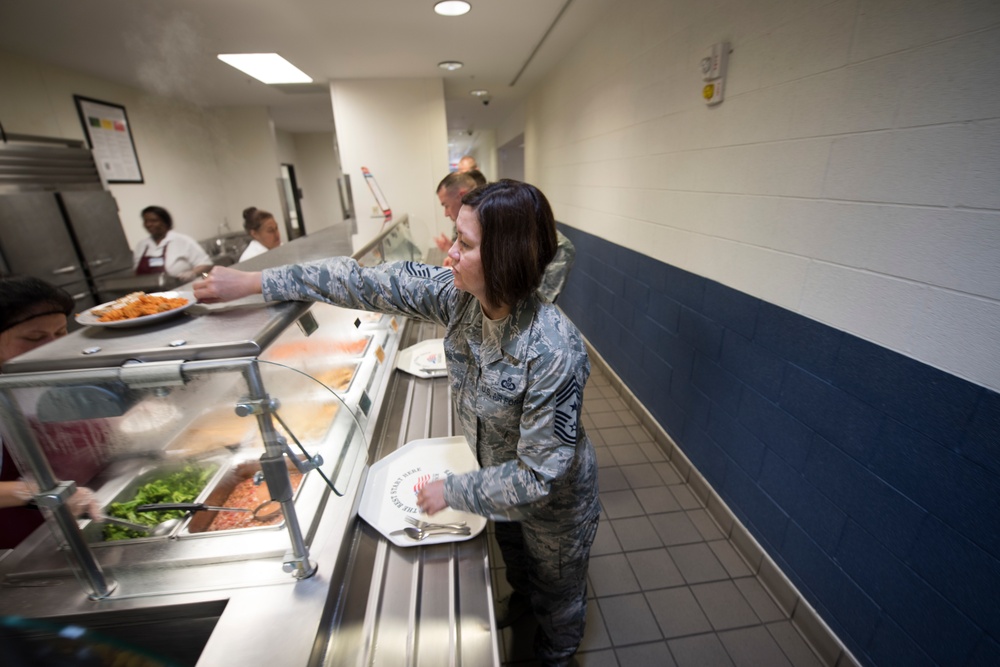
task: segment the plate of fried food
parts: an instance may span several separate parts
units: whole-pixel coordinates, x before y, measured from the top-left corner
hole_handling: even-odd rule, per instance
[[[197,302],[192,291],[168,291],[148,294],[144,292],[134,292],[115,300],[96,306],[76,315],[77,322],[87,326],[116,328],[137,326],[155,322],[178,315]]]

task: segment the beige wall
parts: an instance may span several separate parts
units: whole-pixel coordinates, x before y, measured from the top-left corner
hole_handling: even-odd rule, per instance
[[[227,224],[232,231],[240,229],[243,223],[242,211],[249,206],[271,212],[280,217],[281,208],[278,181],[280,174],[277,142],[272,122],[266,109],[261,107],[238,108],[227,107],[206,109],[205,116],[211,130],[213,149],[222,184],[222,192],[225,214],[218,224]],[[285,230],[281,229],[283,241],[287,241]]]
[[[781,1],[768,3],[629,0],[619,3],[534,91],[525,108],[526,178],[546,191],[560,221],[657,259],[723,283],[989,387],[1000,390],[1000,187],[1000,88],[985,83],[1000,67],[1000,3],[988,2]],[[707,46],[724,39],[732,43],[725,102],[711,109],[702,102],[699,62]]]
[[[526,104],[520,104],[512,113],[507,116],[495,132],[497,146],[503,146],[523,134],[526,121]]]
[[[382,217],[371,217],[375,201],[362,175],[361,168],[366,166],[375,177],[394,214],[407,213],[415,242],[422,249],[430,248],[433,236],[443,232],[451,233],[451,223],[442,213],[435,191],[438,182],[448,173],[447,130],[442,79],[408,79],[404,80],[344,80],[330,83],[341,164],[344,172],[350,175],[358,226],[354,248],[374,237],[382,224]]]
[[[131,246],[145,237],[139,211],[152,203],[171,210],[177,230],[201,239],[242,227],[242,210],[250,205],[278,213],[281,209],[278,181],[282,161],[293,164],[305,197],[302,203],[308,232],[343,222],[336,179],[341,175],[334,135],[276,133],[266,108],[201,108],[183,100],[159,96],[0,51],[0,119],[8,133],[85,140],[72,95],[76,94],[125,106],[144,178],[143,184],[113,184],[108,187],[118,203],[123,226]],[[360,224],[358,238],[364,243],[376,233],[382,220],[371,218],[372,199],[360,171],[361,165],[371,168],[396,213],[408,213],[420,246],[429,247],[433,233],[451,228],[442,215],[433,188],[448,171],[443,90],[440,78],[414,81],[347,82],[340,85],[342,115],[337,126],[352,128],[351,140],[345,145],[353,157],[351,175]]]
[[[145,183],[110,185],[110,190],[118,203],[125,232],[132,245],[145,236],[140,217],[140,210],[150,204],[162,205],[172,212],[176,230],[196,236],[214,233],[225,212],[221,178],[216,163],[208,121],[201,110],[189,104],[145,94],[135,89],[110,83],[75,72],[0,52],[0,116],[7,132],[81,140],[85,139],[73,98],[77,94],[125,106]]]
[[[493,181],[498,179],[497,143],[496,140],[497,134],[495,130],[481,130],[476,132],[475,141],[470,151],[470,153],[476,160],[480,170],[488,180]]]
[[[144,180],[143,184],[113,184],[108,187],[118,204],[121,218],[129,243],[133,245],[146,236],[140,220],[140,209],[153,203],[171,211],[176,229],[200,239],[214,236],[226,220],[234,231],[242,226],[241,210],[250,204],[278,209],[278,157],[273,131],[265,109],[203,109],[182,100],[162,97],[0,51],[0,120],[8,133],[85,140],[72,95],[76,94],[125,106]]]
[[[296,160],[295,143],[295,134],[286,131],[278,130],[275,133],[277,144],[277,150],[280,163],[290,163],[294,164]]]
[[[337,184],[337,180],[341,175],[334,149],[334,133],[302,133],[294,135],[296,150],[296,160],[292,163],[295,168],[298,184],[304,195],[301,203],[306,231],[310,233],[343,222],[343,218]]]

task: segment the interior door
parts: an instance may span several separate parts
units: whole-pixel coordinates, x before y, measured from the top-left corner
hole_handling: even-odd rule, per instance
[[[74,314],[82,312],[98,304],[93,295],[87,282],[82,280],[77,282],[60,285],[74,300]],[[72,331],[81,327],[72,313],[68,319],[68,330]]]
[[[131,271],[133,260],[133,254],[129,245],[120,220],[117,203],[109,192],[102,191],[63,191],[59,195],[84,260],[92,276],[97,277],[120,271]]]
[[[306,235],[305,224],[303,219],[301,203],[302,191],[298,186],[293,165],[289,164],[281,164],[280,190],[285,214],[287,239],[291,240]]]
[[[54,192],[33,192],[0,195],[0,249],[8,269],[12,274],[31,275],[57,285],[63,286],[87,279]]]

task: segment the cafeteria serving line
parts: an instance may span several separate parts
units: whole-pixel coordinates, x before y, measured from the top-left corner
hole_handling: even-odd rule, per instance
[[[0,613],[33,618],[17,635],[52,643],[54,631],[68,623],[88,629],[91,648],[108,639],[179,665],[277,664],[532,664],[533,620],[498,629],[492,602],[509,592],[491,527],[463,516],[462,530],[412,542],[388,501],[389,480],[433,467],[434,447],[392,471],[392,460],[421,443],[450,443],[457,434],[447,379],[409,364],[411,352],[440,337],[440,327],[324,306],[251,300],[220,307],[190,304],[126,326],[94,322],[41,354],[27,354],[6,367],[4,417],[20,459],[41,480],[51,473],[53,430],[99,421],[90,442],[76,442],[76,456],[101,457],[98,495],[110,516],[150,522],[133,526],[62,519],[55,504],[48,522],[56,532],[41,529],[0,561]],[[575,660],[580,664],[729,664],[752,658],[790,665],[850,664],[838,644],[726,515],[695,472],[592,348],[593,371],[585,393],[582,419],[597,448],[602,513],[591,561],[586,635]],[[290,243],[239,266],[256,269],[344,251],[341,230],[332,230]],[[156,510],[155,487],[182,474],[198,479],[185,513],[117,513],[138,500]],[[412,258],[405,216],[355,255],[363,263]],[[214,507],[256,508],[285,484],[282,519],[208,509]],[[291,613],[297,619],[293,629],[280,621]],[[407,502],[392,484],[393,503]]]
[[[623,444],[598,423],[602,509],[590,580],[591,616],[577,662],[600,663],[649,653],[678,663],[686,646],[702,646],[723,663],[753,660],[752,642],[791,656],[744,592],[745,577],[681,583],[685,552],[704,553],[699,509],[646,506],[654,492],[630,479],[664,461],[628,463],[632,445],[653,440],[685,486],[663,482],[669,493],[687,487],[821,663],[974,667],[1000,664],[1000,367],[996,331],[1000,330],[1000,104],[992,80],[1000,69],[1000,3],[976,1],[611,0],[470,1],[464,16],[440,17],[427,2],[332,3],[316,0],[198,2],[140,3],[34,0],[0,6],[0,272],[37,274],[78,298],[78,312],[116,297],[120,271],[130,272],[144,206],[163,205],[195,240],[226,242],[248,205],[274,212],[283,244],[263,256],[325,243],[322,230],[346,222],[350,254],[383,233],[385,211],[407,215],[417,248],[452,230],[433,188],[462,155],[472,154],[487,178],[515,177],[543,190],[577,256],[558,304],[590,348],[595,382],[606,378],[643,430]],[[187,651],[184,662],[277,661],[271,649],[298,665],[336,655],[336,637],[377,663],[463,648],[462,664],[475,664],[487,645],[487,661],[527,661],[531,629],[493,627],[491,605],[507,592],[490,574],[488,527],[464,540],[401,546],[407,526],[371,525],[366,476],[386,476],[412,441],[453,437],[439,380],[396,370],[405,350],[442,336],[398,321],[360,322],[317,307],[306,313],[249,302],[214,308],[196,305],[135,330],[90,324],[57,346],[17,363],[112,360],[112,367],[6,372],[0,378],[26,412],[23,435],[47,440],[56,476],[81,431],[89,445],[79,477],[114,466],[106,502],[160,505],[143,473],[156,467],[149,426],[166,419],[170,459],[219,464],[198,502],[215,506],[259,479],[291,499],[286,522],[242,531],[202,531],[216,510],[187,511],[181,526],[148,510],[114,518],[173,533],[98,546],[89,523],[81,540],[52,537],[63,549],[35,559],[24,550],[4,556],[0,602],[37,617],[88,621]],[[255,48],[280,54],[314,81],[276,85],[251,79],[216,56]],[[711,611],[711,592],[732,592],[732,583],[764,626]],[[293,591],[296,614],[281,643],[247,627],[287,620]],[[265,438],[296,469],[255,469]],[[54,384],[13,388],[17,376],[37,373],[48,383],[77,378],[80,392]],[[22,191],[47,154],[56,180]],[[331,607],[327,586],[349,574],[354,586]],[[691,614],[668,620],[663,599],[684,606]],[[98,415],[82,415],[74,394],[102,408]],[[209,355],[180,364],[186,349]],[[250,423],[261,442],[241,442]],[[219,445],[197,453],[188,441]],[[280,397],[276,411],[259,393]],[[411,607],[387,592],[410,594]],[[302,409],[306,395],[323,409]],[[98,156],[113,147],[122,161]]]
[[[307,664],[326,606],[335,606],[351,542],[343,538],[356,522],[356,507],[384,397],[405,322],[348,310],[291,303],[266,305],[258,299],[207,309],[183,289],[167,296],[185,303],[178,308],[125,320],[101,320],[99,307],[77,315],[86,326],[49,345],[44,354],[27,353],[8,362],[0,379],[5,447],[11,447],[20,468],[51,492],[38,495],[51,530],[40,528],[0,560],[3,584],[0,605],[4,618],[30,617],[16,627],[4,624],[5,637],[55,646],[59,628],[70,622],[175,664],[236,665],[272,654],[272,664]],[[351,252],[344,228],[330,229],[246,262],[244,266],[291,262]],[[74,518],[61,503],[81,462],[88,462],[107,521],[99,517]],[[356,253],[360,262],[411,259],[406,216]],[[281,514],[255,512],[251,521],[232,523],[229,508],[255,509],[269,497],[280,502]],[[293,612],[300,622],[294,629],[281,628],[282,642],[275,642],[276,619]],[[90,647],[109,641],[82,639]]]
[[[385,464],[415,444],[455,437],[456,429],[446,378],[409,373],[396,359],[441,334],[435,326],[318,305],[245,301],[228,306],[202,306],[189,301],[179,308],[122,320],[84,312],[82,330],[6,365],[2,384],[6,442],[44,488],[73,477],[68,459],[94,461],[97,496],[114,523],[72,518],[55,501],[45,512],[52,531],[42,528],[0,561],[0,612],[9,617],[27,613],[39,626],[14,636],[53,643],[52,629],[71,623],[89,629],[93,647],[106,636],[178,664],[245,664],[269,654],[280,664],[425,664],[458,659],[464,664],[516,664],[526,659],[524,638],[534,631],[523,622],[499,632],[491,603],[506,591],[495,543],[479,521],[471,531],[410,543],[387,503]],[[724,538],[674,466],[621,399],[598,363],[586,392],[583,419],[598,444],[603,513],[589,581],[592,596],[580,662],[624,660],[634,652],[667,651],[686,664],[685,641],[725,639],[736,654],[745,651],[711,610],[733,608],[732,594],[742,591],[746,612],[770,623],[775,649],[798,665],[809,650],[778,608]],[[248,267],[294,262],[345,251],[340,229],[290,243],[246,263]],[[363,264],[412,257],[405,216],[355,255]],[[663,632],[654,629],[645,607],[664,613],[660,595],[702,595],[703,623],[678,625],[661,618]],[[155,494],[159,485],[193,485],[179,512]],[[280,500],[282,518],[208,508],[260,508],[270,496]],[[739,583],[717,607],[712,607],[712,589],[723,577]],[[300,621],[294,631],[281,627],[281,643],[273,633],[277,619],[291,613]],[[76,434],[71,451],[54,438],[67,429]],[[191,297],[183,288],[168,298],[171,307]],[[404,467],[432,466],[425,455]],[[79,437],[81,424],[91,424],[87,439]],[[651,525],[637,524],[648,513]]]

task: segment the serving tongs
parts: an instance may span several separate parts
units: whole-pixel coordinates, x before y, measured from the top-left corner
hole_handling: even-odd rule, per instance
[[[280,501],[268,500],[251,509],[208,505],[203,503],[175,503],[143,504],[134,509],[138,512],[148,512],[177,510],[189,512],[204,511],[231,512],[251,512],[255,520],[266,521],[280,515],[282,511]]]

